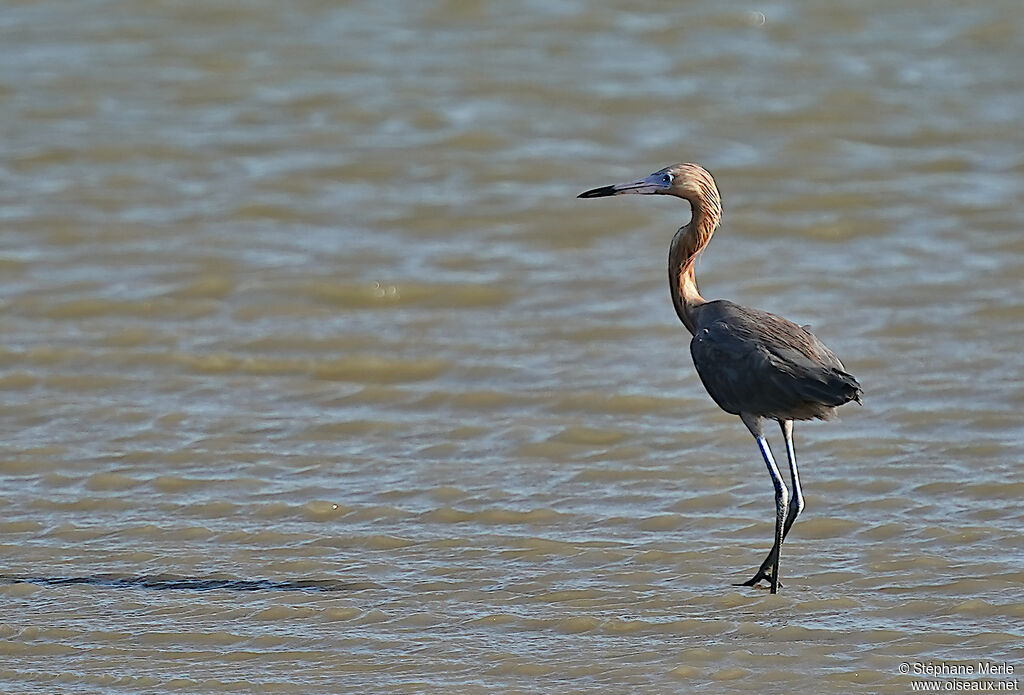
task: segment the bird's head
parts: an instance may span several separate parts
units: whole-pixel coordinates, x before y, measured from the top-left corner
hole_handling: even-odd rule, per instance
[[[713,178],[703,167],[692,163],[680,163],[662,169],[647,176],[633,181],[596,188],[580,193],[578,198],[593,198],[628,194],[671,195],[687,200],[694,206],[706,207],[720,211],[721,207],[719,194]]]

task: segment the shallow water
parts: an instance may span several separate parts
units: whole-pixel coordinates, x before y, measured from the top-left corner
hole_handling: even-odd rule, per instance
[[[1023,378],[1024,176],[1024,8],[1017,2],[722,3],[503,2],[107,2],[0,4],[0,281],[0,404],[5,430],[0,452],[0,690],[13,693],[306,692],[910,692],[901,664],[1003,663],[1024,672]],[[697,268],[702,291],[809,322],[865,386],[865,407],[844,406],[841,422],[796,427],[808,506],[784,548],[781,594],[731,585],[748,577],[771,544],[772,486],[741,422],[717,410],[697,381],[665,284],[666,246],[686,207],[667,199],[575,200],[578,191],[645,174],[677,160],[701,161],[716,175],[725,203],[725,223]]]

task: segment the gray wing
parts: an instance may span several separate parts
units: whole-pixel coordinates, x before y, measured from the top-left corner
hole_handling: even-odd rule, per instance
[[[723,318],[699,329],[691,342],[691,352],[698,375],[710,395],[724,411],[735,414],[743,412],[778,419],[830,418],[834,407],[859,398],[860,388],[855,379],[844,371],[841,362],[815,337],[807,331],[778,317],[758,312],[758,316]]]

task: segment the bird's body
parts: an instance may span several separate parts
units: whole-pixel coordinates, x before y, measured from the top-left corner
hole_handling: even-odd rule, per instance
[[[726,412],[737,415],[745,412],[761,418],[781,420],[833,419],[836,407],[856,398],[859,386],[854,378],[846,372],[840,360],[808,330],[774,314],[741,306],[725,300],[716,300],[701,305],[695,312],[695,332],[690,348],[696,370],[711,397]]]
[[[838,406],[854,400],[860,403],[861,387],[836,356],[807,329],[776,315],[723,300],[706,301],[697,290],[693,267],[696,256],[706,246],[720,221],[722,212],[720,195],[711,175],[697,164],[684,163],[668,167],[637,181],[598,188],[579,194],[581,198],[602,197],[632,193],[673,195],[691,202],[692,220],[676,232],[669,249],[669,279],[673,304],[679,317],[692,336],[690,348],[696,370],[711,398],[725,411],[739,416],[756,440],[775,487],[776,515],[775,544],[748,586],[769,579],[772,593],[777,591],[780,548],[785,537],[804,505],[792,438],[793,420],[832,419]],[[784,483],[762,431],[762,420],[778,420],[785,438],[792,485],[792,496]]]

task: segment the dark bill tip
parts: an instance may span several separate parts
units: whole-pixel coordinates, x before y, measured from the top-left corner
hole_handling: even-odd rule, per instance
[[[616,187],[611,185],[588,190],[576,196],[579,198],[587,198],[606,197],[616,195]]]

